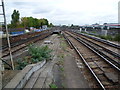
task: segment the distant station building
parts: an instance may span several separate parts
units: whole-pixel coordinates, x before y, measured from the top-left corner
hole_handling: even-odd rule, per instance
[[[94,25],[96,24],[88,25],[80,26],[80,29],[85,30],[85,29],[92,30],[90,29],[94,30],[92,29],[97,30],[103,30],[116,29],[120,29],[120,23],[106,23],[102,25]]]
[[[118,23],[107,23],[104,27],[106,26],[108,30],[109,29],[120,29],[120,24]]]
[[[48,29],[47,28],[47,25],[43,25],[42,28],[44,30]]]

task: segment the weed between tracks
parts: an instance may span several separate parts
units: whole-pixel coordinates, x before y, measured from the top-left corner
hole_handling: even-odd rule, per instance
[[[50,84],[50,86],[49,84],[50,88],[59,88],[54,84]]]
[[[29,64],[33,64],[39,62],[43,60],[50,60],[51,56],[51,54],[52,50],[47,47],[49,46],[45,46],[37,47],[33,45],[30,45],[28,48],[28,50],[29,56],[27,56],[23,58],[17,60],[16,70],[17,69],[18,70],[22,70],[25,66]]]
[[[53,82],[49,85],[51,89],[52,88],[57,88],[55,87],[60,88],[64,88],[65,87],[64,83],[65,77],[64,73],[65,75],[64,70],[65,72],[64,67],[64,59],[67,46],[65,40],[62,36],[61,34],[59,38],[60,40],[60,45],[59,52],[57,56],[58,61],[57,61],[55,66],[54,67],[53,72],[54,70],[54,78]],[[56,73],[57,73],[57,74],[56,75]]]
[[[105,35],[107,36],[101,35],[93,35],[93,34],[98,33],[94,31],[91,33],[94,33],[92,34],[91,34],[84,32],[80,32],[86,34],[93,36],[99,37],[99,38],[112,41],[116,41],[120,42],[120,34],[117,34],[113,36],[111,35]]]
[[[65,41],[64,43],[65,39],[63,38],[60,39],[61,41],[60,45],[63,50],[66,51],[67,46],[66,43]]]

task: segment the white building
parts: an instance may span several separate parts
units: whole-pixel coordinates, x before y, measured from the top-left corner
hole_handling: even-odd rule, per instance
[[[43,25],[42,28],[43,29],[47,30],[45,29],[47,29],[47,25]]]
[[[120,23],[120,0],[118,3],[118,23]]]

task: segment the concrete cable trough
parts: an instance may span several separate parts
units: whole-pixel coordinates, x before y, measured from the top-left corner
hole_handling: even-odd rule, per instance
[[[40,69],[46,64],[46,60],[42,61],[36,64],[27,65],[24,69],[13,78],[4,88],[4,89],[9,88],[14,88],[14,90],[17,90],[19,88],[23,88],[26,83],[31,76],[34,72]]]

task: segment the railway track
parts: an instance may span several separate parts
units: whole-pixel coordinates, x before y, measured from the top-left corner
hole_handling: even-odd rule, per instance
[[[120,51],[120,45],[115,44],[103,39],[97,38],[97,37],[93,37],[82,33],[77,33],[77,32],[71,32],[72,33],[82,38],[90,41],[105,47],[108,49],[115,52],[116,53],[119,54],[119,51]],[[70,32],[70,31],[69,31]]]
[[[14,36],[11,40],[11,43],[12,53],[15,53],[16,51],[21,49],[32,43],[33,43],[41,39],[43,39],[48,36],[52,34],[52,32],[40,32],[36,33],[28,34],[28,36],[26,35],[27,36],[23,35],[15,37]],[[5,57],[9,55],[8,48],[8,47],[6,43],[3,43],[3,47],[4,46],[2,50],[3,55],[1,56],[4,57]],[[2,42],[6,42],[8,41],[4,41]]]
[[[109,41],[102,39],[92,36],[86,34],[75,32],[72,31],[72,32],[77,34],[80,35],[87,37],[90,39],[94,39],[93,40],[101,42],[102,45],[103,43],[107,45],[107,46],[111,46],[113,49],[114,51],[114,48],[120,49],[120,45],[119,44],[115,44]]]
[[[26,47],[30,44],[34,43],[47,37],[51,35],[53,33],[50,31],[46,31],[42,32],[37,32],[29,34],[25,35],[27,34],[23,35],[17,36],[11,39],[12,40],[11,47],[11,51],[13,55],[15,54]],[[6,64],[11,67],[9,64],[9,60],[4,59],[7,57],[9,57],[9,54],[7,45],[4,43],[3,42],[4,49],[3,47],[2,54],[2,61]]]
[[[12,36],[10,37],[10,41],[11,47],[14,47],[20,45],[33,39],[40,36],[41,35],[42,35],[49,31],[50,30],[46,31],[36,32],[27,33],[22,35]],[[2,47],[0,49],[2,49],[2,53],[3,52],[8,50],[7,38],[2,38]]]
[[[109,62],[109,60],[107,60],[104,56],[100,54],[94,49],[90,46],[81,40],[76,37],[72,34],[64,33],[64,37],[66,38],[67,42],[69,42],[70,46],[75,49],[75,50],[78,54],[82,60],[93,76],[97,82],[96,86],[100,87],[105,90],[105,89],[110,88],[118,88],[119,86],[119,82],[118,75],[120,74],[120,70],[117,66],[117,69],[114,64],[114,63]]]
[[[68,33],[74,35],[74,37],[75,37],[79,40],[85,43],[90,46],[94,49],[99,53],[109,60],[111,63],[114,63],[114,65],[116,68],[120,68],[120,54],[118,53],[120,49],[118,49],[115,47],[113,47],[109,45],[107,45],[103,43],[89,38],[85,36],[79,35],[75,33],[67,32]]]
[[[52,35],[48,38],[46,39],[53,42],[53,44],[49,44],[49,48],[53,49],[53,52],[50,54],[54,56],[50,58],[52,59],[48,61],[44,60],[33,65],[34,64],[26,66],[19,74],[20,75],[17,75],[8,83],[9,84],[4,87],[3,86],[3,90],[7,88],[5,87],[9,88],[14,87],[15,89],[19,89],[24,90],[24,89],[28,89],[32,90],[30,89],[43,88],[49,88],[49,86],[52,82],[53,81],[53,77],[51,75],[53,74],[52,71],[57,59],[56,56],[57,58],[57,54],[59,50],[60,40],[59,42],[59,37],[56,35]],[[41,46],[45,46],[47,45],[43,42],[42,44],[41,42]]]

